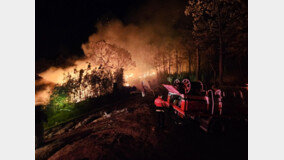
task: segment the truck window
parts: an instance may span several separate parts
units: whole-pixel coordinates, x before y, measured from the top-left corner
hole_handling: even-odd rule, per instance
[[[171,103],[179,107],[181,107],[181,97],[178,95],[171,95],[170,102]]]

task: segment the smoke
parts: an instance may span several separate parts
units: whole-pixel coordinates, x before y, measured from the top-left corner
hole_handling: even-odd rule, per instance
[[[136,65],[135,71],[139,70],[139,72],[144,71],[146,71],[152,68],[151,63],[153,59],[153,53],[155,52],[155,48],[151,45],[151,41],[153,36],[153,32],[145,30],[137,26],[133,25],[128,25],[124,26],[121,21],[115,20],[110,22],[106,25],[99,24],[97,25],[98,31],[98,33],[94,34],[89,37],[89,42],[96,42],[101,40],[105,40],[107,43],[114,44],[119,47],[123,48],[130,52],[133,60],[135,61]],[[85,54],[87,51],[86,44],[82,44],[82,48]]]
[[[35,104],[38,105],[46,104],[49,100],[50,93],[52,90],[52,89],[55,85],[54,83],[47,81],[38,75],[36,75],[35,82]]]
[[[93,42],[97,42],[103,40],[110,44],[113,44],[117,46],[125,49],[131,53],[132,58],[135,62],[136,66],[134,69],[126,71],[126,74],[134,74],[133,77],[136,78],[140,77],[146,74],[152,73],[154,70],[154,55],[158,52],[162,52],[171,45],[176,44],[179,40],[178,31],[174,29],[174,26],[181,16],[183,16],[183,6],[173,1],[169,1],[166,3],[152,2],[140,8],[138,11],[134,12],[130,19],[135,23],[126,24],[119,20],[115,19],[103,24],[104,23],[99,23],[96,25],[97,33],[95,33],[89,37],[89,42],[82,44],[82,48],[85,54],[88,52],[88,43]]]
[[[48,69],[45,71],[36,75],[35,82],[36,89],[35,92],[35,101],[36,105],[41,104],[46,104],[49,102],[49,98],[51,94],[53,89],[56,85],[60,85],[64,82],[64,78],[67,73],[73,73],[73,72],[75,68],[79,69],[86,68],[88,64],[87,59],[82,59],[82,58],[72,63],[72,65],[68,67],[57,67],[53,66]]]
[[[173,28],[176,22],[183,14],[184,7],[181,2],[169,1],[167,3],[157,2],[151,3],[141,7],[139,10],[132,12],[129,18],[130,23],[124,23],[120,20],[116,19],[110,21],[106,23],[98,23],[96,26],[97,32],[91,35],[87,43],[82,44],[82,50],[86,56],[88,51],[87,46],[89,42],[95,42],[103,40],[110,44],[113,44],[130,52],[132,59],[136,63],[136,67],[125,71],[126,78],[138,79],[146,75],[154,75],[155,70],[154,67],[154,55],[158,52],[166,48],[171,44],[178,42],[178,32]],[[47,89],[52,89],[53,84],[59,84],[63,82],[64,74],[71,71],[75,68],[85,68],[86,64],[91,61],[85,56],[83,59],[75,60],[73,66],[67,67],[58,67],[53,66],[39,74],[45,81],[45,84],[48,84],[45,94]]]

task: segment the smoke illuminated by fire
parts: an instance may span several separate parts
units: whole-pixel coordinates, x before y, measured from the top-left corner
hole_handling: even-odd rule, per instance
[[[51,82],[49,82],[43,79],[38,79],[40,80],[36,80],[35,84],[36,86],[36,90],[37,90],[35,95],[35,99],[36,105],[42,104],[46,104],[49,100],[50,94],[51,93],[53,88],[54,88],[55,84]]]
[[[74,76],[75,76],[73,72],[75,68],[76,69],[78,70],[83,69],[87,68],[88,62],[87,60],[77,60],[76,62],[75,60],[74,66],[69,67],[64,69],[57,67],[51,67],[47,70],[46,71],[39,74],[39,75],[47,81],[57,84],[63,84],[65,82],[64,79],[65,75],[68,73],[69,73]]]
[[[126,86],[141,85],[141,81],[151,78],[155,78],[157,70],[154,67],[154,55],[161,50],[165,49],[169,43],[176,41],[176,38],[172,38],[175,32],[172,28],[174,21],[173,21],[177,16],[177,12],[174,11],[170,13],[169,10],[161,11],[162,7],[158,7],[159,9],[151,8],[155,12],[159,10],[159,15],[153,16],[150,20],[149,18],[145,19],[139,17],[142,23],[125,25],[120,20],[112,20],[105,24],[98,23],[96,27],[98,31],[89,37],[89,42],[82,44],[82,50],[84,51],[85,57],[74,62],[74,65],[66,68],[55,67],[51,67],[45,71],[39,74],[44,80],[50,84],[47,90],[36,93],[36,101],[39,99],[45,99],[45,103],[48,103],[49,96],[55,84],[63,84],[65,75],[68,73],[72,74],[75,67],[77,70],[84,69],[90,62],[93,67],[98,66],[100,64],[95,64],[89,56],[87,47],[89,43],[95,43],[99,41],[104,41],[109,44],[117,46],[126,50],[131,54],[131,59],[135,62],[136,66],[131,68],[124,69],[124,78]],[[168,4],[167,8],[176,7],[172,4]],[[145,11],[149,9],[143,8],[141,9]],[[171,21],[168,21],[170,14]],[[39,95],[42,95],[40,96],[45,98],[39,98]],[[141,13],[145,15],[149,13]]]

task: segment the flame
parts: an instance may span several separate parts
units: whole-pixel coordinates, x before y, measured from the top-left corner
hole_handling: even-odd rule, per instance
[[[137,85],[136,82],[138,81],[142,81],[149,78],[154,78],[155,75],[156,77],[156,71],[152,70],[142,72],[144,71],[140,71],[139,73],[138,69],[136,69],[133,71],[125,72],[125,77],[124,75],[125,81],[125,85],[128,86]]]
[[[49,86],[46,90],[42,91],[36,93],[36,102],[39,103],[47,103],[52,92],[53,88],[56,84],[60,86],[64,84],[64,83],[68,80],[63,78],[68,74],[73,78],[77,79],[79,75],[78,73],[74,74],[74,70],[75,68],[78,72],[80,69],[84,69],[83,77],[84,76],[88,73],[90,73],[91,70],[86,71],[88,65],[88,61],[77,61],[75,66],[69,67],[64,69],[60,68],[52,67],[47,70],[44,72],[39,74],[42,78],[48,82],[52,82],[54,84],[53,86]],[[136,69],[133,70],[126,70],[124,74],[125,82],[124,86],[131,86],[136,85],[138,84],[134,82],[136,81],[142,81],[147,78],[154,76],[157,73],[153,70],[150,70],[146,72],[140,72]],[[81,88],[81,89],[77,91],[73,90],[74,94],[70,95],[70,101],[76,103],[84,100],[88,98],[89,97],[93,97],[92,93],[92,89],[90,85],[88,87],[88,84],[86,88]],[[91,69],[93,69],[97,66],[91,66]],[[96,94],[100,94],[99,90]]]
[[[133,77],[133,75],[135,74],[131,73],[127,75],[125,75],[125,79],[127,79]]]
[[[83,77],[93,69],[98,66],[91,64],[91,70],[86,71],[87,68],[89,63],[87,58],[84,60],[79,60],[75,62],[75,65],[64,69],[63,68],[51,67],[47,70],[46,71],[39,74],[46,82],[51,82],[53,85],[48,86],[45,90],[37,92],[36,95],[36,104],[46,104],[49,102],[49,98],[55,85],[56,84],[61,86],[62,85],[67,81],[65,78],[68,73],[72,78],[78,78],[79,74],[78,73],[74,74],[74,68],[78,71],[82,69],[84,69]],[[127,70],[124,72],[125,86],[134,86],[138,84],[137,81],[141,81],[139,83],[144,80],[148,78],[153,78],[156,74],[155,70],[142,71],[136,68],[135,68],[131,70]],[[92,89],[90,85],[85,88],[80,89],[82,90],[77,91],[77,94],[74,94],[70,96],[70,101],[76,103],[84,100],[88,98],[93,96],[91,93]],[[37,86],[40,83],[36,83]],[[101,94],[99,92],[99,90],[97,94]],[[77,95],[81,95],[80,97]]]

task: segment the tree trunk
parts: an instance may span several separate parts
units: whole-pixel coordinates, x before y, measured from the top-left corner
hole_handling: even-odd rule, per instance
[[[178,60],[178,54],[175,50],[176,60],[176,73],[178,74],[179,73]]]
[[[219,76],[218,78],[220,85],[223,81],[223,42],[221,21],[220,11],[219,7],[219,3],[217,3],[218,19],[219,35],[218,34],[219,38]]]
[[[215,85],[216,77],[216,72],[212,64],[210,62],[210,66],[213,72],[213,77],[214,83]]]
[[[192,71],[191,70],[191,66],[190,61],[191,63],[190,56],[190,52],[188,52],[188,72]]]
[[[163,72],[166,72],[166,66],[165,61],[165,57],[166,56],[162,55],[163,57],[162,58],[163,68]]]
[[[168,70],[169,75],[171,73],[170,70],[171,61],[169,56]]]
[[[199,46],[197,46],[197,50],[196,54],[197,58],[196,65],[197,63],[196,74],[196,79],[199,80],[200,73],[199,75],[200,69],[200,59],[199,50]]]

